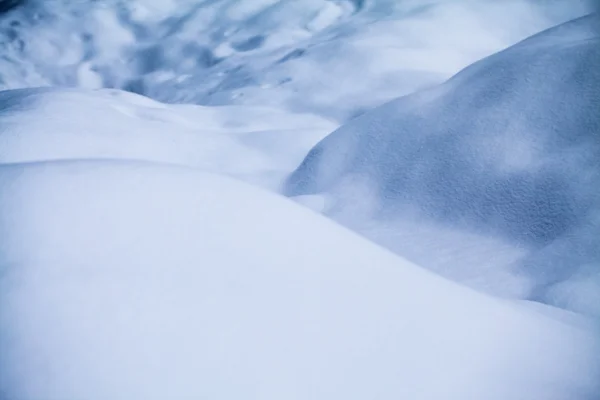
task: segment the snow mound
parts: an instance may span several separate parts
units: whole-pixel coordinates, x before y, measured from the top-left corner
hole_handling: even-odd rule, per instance
[[[583,15],[587,0],[550,0],[542,2],[531,0],[407,0],[301,0],[102,0],[28,0],[25,4],[0,18],[0,89],[44,86],[73,86],[87,88],[118,88],[146,95],[161,101],[210,105],[236,104],[265,105],[310,112],[343,120],[395,97],[440,82],[475,60],[504,48],[527,36],[560,22]]]
[[[286,191],[289,196],[323,195],[324,212],[423,265],[460,280],[480,280],[473,285],[487,289],[497,280],[514,280],[511,294],[554,302],[546,294],[553,286],[579,274],[579,269],[594,270],[596,283],[600,284],[599,271],[589,265],[599,265],[600,207],[600,141],[600,55],[599,14],[592,14],[541,33],[468,67],[443,85],[395,100],[352,121],[327,137],[313,149],[287,182]],[[564,307],[570,302],[585,304],[586,311],[600,316],[600,308],[593,299],[560,300]],[[584,296],[591,290],[571,290],[571,296]],[[471,262],[465,273],[464,266],[471,257]],[[499,270],[508,273],[499,278]]]
[[[466,289],[412,265],[337,225],[282,198],[226,178],[180,167],[125,161],[58,161],[0,166],[0,396],[9,399],[154,399],[179,398],[242,399],[475,399],[503,400],[520,398],[554,400],[593,399],[598,393],[598,335],[587,323],[555,319]]]
[[[68,159],[119,159],[142,160],[183,165],[226,174],[274,188],[302,159],[308,150],[336,125],[326,120],[312,115],[291,113],[263,107],[211,107],[166,105],[138,95],[117,90],[86,91],[78,89],[25,89],[0,92],[0,163],[8,163]]]

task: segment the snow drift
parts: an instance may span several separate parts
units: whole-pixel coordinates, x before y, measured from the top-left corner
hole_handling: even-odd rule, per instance
[[[549,400],[592,399],[598,392],[598,337],[592,327],[576,318],[556,319],[466,289],[420,269],[331,222],[284,199],[232,180],[180,167],[122,161],[59,161],[0,166],[0,394],[6,399],[162,399],[167,398],[278,399],[498,399],[535,398]]]
[[[62,400],[200,398],[215,400],[492,399],[596,400],[600,391],[600,337],[596,320],[538,303],[497,299],[448,281],[281,197],[239,181],[243,180],[274,190],[334,125],[328,117],[344,121],[383,101],[442,81],[460,68],[545,27],[582,14],[586,1],[349,0],[114,0],[108,1],[30,0],[0,14],[0,88],[19,89],[0,92],[0,398],[13,400],[50,399]],[[446,84],[394,102],[353,121],[315,147],[287,183],[286,193],[427,267],[489,292],[539,300],[598,316],[599,202],[594,186],[598,183],[598,115],[592,106],[598,95],[598,39],[592,28],[598,17],[589,17],[549,31],[468,68]],[[167,105],[120,89],[169,101],[221,106]],[[35,89],[31,86],[59,86],[63,89]],[[71,88],[110,88],[91,91]]]
[[[600,16],[593,14],[546,31],[470,66],[441,86],[397,99],[349,123],[327,137],[313,149],[287,182],[285,190],[289,196],[325,194],[325,212],[424,265],[451,276],[457,265],[486,246],[484,258],[495,258],[506,265],[494,265],[481,287],[489,286],[496,269],[511,270],[514,280],[528,279],[530,283],[515,283],[514,294],[549,301],[547,290],[585,269],[586,279],[600,285],[599,223],[597,215],[600,209],[600,79]],[[414,239],[408,244],[397,238],[411,234],[414,227],[429,225],[440,231],[438,243],[430,231],[429,242]],[[588,312],[600,315],[596,297],[572,300]],[[569,296],[584,296],[594,290],[571,290]],[[477,270],[483,260],[479,256],[469,269]],[[453,236],[461,238],[456,244],[447,241]],[[514,272],[510,266],[514,261],[519,265]],[[490,237],[497,243],[486,247]]]
[[[58,89],[45,88],[0,91],[0,163],[74,159],[122,159],[151,161],[189,166],[225,174],[268,187],[273,188],[300,162],[310,148],[336,125],[320,117],[304,114],[296,114],[266,107],[205,107],[190,105],[169,106],[138,95],[117,90],[104,90]]]

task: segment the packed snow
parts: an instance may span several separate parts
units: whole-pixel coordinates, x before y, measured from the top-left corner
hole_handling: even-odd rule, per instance
[[[600,144],[600,22],[583,0],[71,0],[0,1],[0,400],[230,399],[595,400],[600,396],[600,209]]]

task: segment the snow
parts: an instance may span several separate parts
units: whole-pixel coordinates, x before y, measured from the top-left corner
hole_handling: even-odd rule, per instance
[[[564,24],[519,43],[521,39],[588,13],[586,0],[106,0],[29,0],[7,11],[0,4],[0,400],[229,399],[595,400],[600,392],[600,266],[598,181],[599,77],[598,17],[587,17]]]
[[[270,188],[278,187],[281,181],[302,159],[308,150],[335,127],[334,123],[314,115],[296,114],[266,107],[241,107],[236,106],[206,107],[189,105],[169,106],[135,94],[109,89],[95,91],[55,89],[24,89],[0,92],[0,163],[71,159],[123,159],[151,161],[189,166],[230,175]]]
[[[375,397],[383,399],[476,399],[539,398],[555,400],[591,397],[598,389],[598,337],[587,323],[558,319],[471,291],[418,268],[320,216],[277,196],[227,178],[183,167],[127,161],[55,161],[0,166],[0,228],[2,236],[0,295],[0,383],[6,399],[161,399],[165,398],[360,399]]]
[[[579,270],[600,262],[597,239],[600,229],[596,215],[600,209],[597,187],[600,183],[598,132],[600,128],[600,58],[599,15],[595,14],[565,24],[534,36],[506,50],[473,64],[442,85],[392,101],[344,125],[316,146],[286,183],[287,195],[321,196],[325,213],[421,265],[478,288],[507,296],[540,300],[568,307],[570,303],[578,304],[575,308],[600,317],[597,299],[589,289],[569,290],[568,300],[555,301],[555,285],[578,286]],[[585,285],[598,285],[586,282],[594,276],[586,273]]]
[[[64,0],[29,0],[25,6],[0,19],[0,88],[9,89],[38,86],[72,86],[88,88],[108,87],[128,90],[170,103],[191,103],[207,105],[263,105],[316,114],[342,122],[388,100],[443,81],[463,67],[543,29],[582,15],[586,12],[586,0],[505,0],[501,2],[486,0],[301,0],[106,0],[99,2]]]

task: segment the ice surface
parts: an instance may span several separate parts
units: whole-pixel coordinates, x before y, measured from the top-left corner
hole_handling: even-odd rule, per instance
[[[54,161],[0,166],[0,266],[0,386],[6,399],[162,399],[166,398],[267,399],[482,399],[499,400],[525,398],[552,400],[591,399],[598,389],[598,335],[583,321],[559,319],[473,292],[423,270],[288,200],[232,180],[186,168],[125,161]]]
[[[411,259],[461,281],[472,280],[477,287],[493,286],[511,295],[552,301],[545,292],[552,286],[579,274],[579,269],[598,264],[600,224],[596,215],[600,209],[600,143],[597,138],[600,131],[600,18],[597,14],[570,22],[540,34],[470,66],[443,85],[395,100],[350,122],[329,136],[313,149],[287,183],[287,194],[292,195],[322,194],[326,200],[325,212]],[[572,300],[586,303],[595,315],[600,315],[596,296]],[[572,296],[587,296],[588,290],[572,290]],[[470,272],[477,276],[464,277]]]

